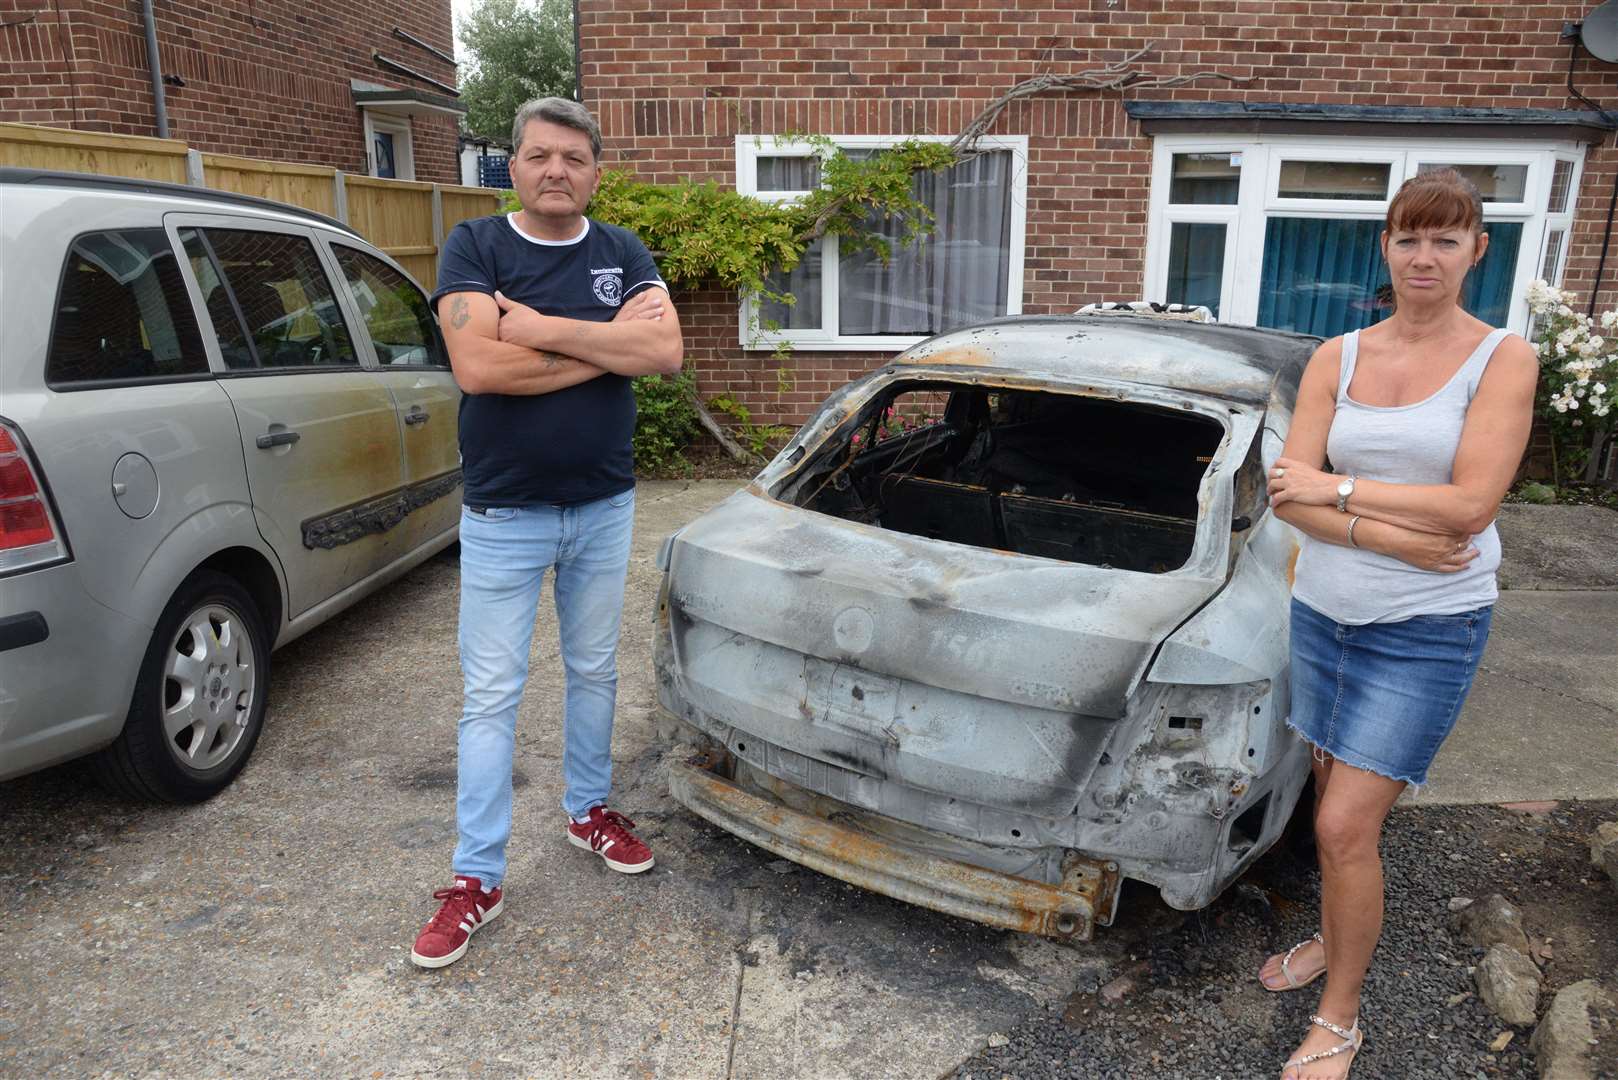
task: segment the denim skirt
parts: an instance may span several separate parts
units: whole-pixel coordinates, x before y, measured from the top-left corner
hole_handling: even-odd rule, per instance
[[[1430,764],[1453,727],[1472,684],[1490,628],[1492,605],[1457,614],[1417,616],[1403,621],[1357,625],[1341,625],[1294,598],[1291,604],[1291,714],[1287,725],[1318,750],[1346,764],[1413,785],[1424,784]]]

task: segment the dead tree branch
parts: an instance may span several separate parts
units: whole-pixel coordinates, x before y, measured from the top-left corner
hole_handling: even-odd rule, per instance
[[[981,111],[951,143],[951,148],[959,154],[968,152],[980,137],[990,129],[1003,111],[1015,101],[1055,91],[1147,89],[1174,87],[1205,79],[1217,79],[1232,83],[1244,83],[1250,79],[1213,71],[1204,71],[1174,76],[1150,75],[1132,66],[1150,54],[1152,46],[1148,45],[1134,53],[1102,68],[1066,75],[1041,74],[1015,85]]]
[[[689,400],[693,406],[700,424],[732,458],[742,463],[756,466],[764,464],[764,459],[736,442],[701,401],[694,391]]]

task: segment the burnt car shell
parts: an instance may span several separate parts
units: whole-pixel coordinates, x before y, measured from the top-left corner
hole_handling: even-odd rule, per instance
[[[1080,939],[1111,920],[1122,878],[1148,882],[1182,910],[1206,905],[1279,837],[1309,773],[1306,748],[1286,733],[1288,595],[1295,537],[1265,506],[1263,469],[1279,452],[1313,337],[1114,314],[1004,319],[932,338],[833,395],[754,482],[667,540],[655,657],[661,706],[690,727],[706,752],[672,771],[673,794],[690,809],[758,845],[869,889],[994,925]],[[942,409],[884,440],[894,413],[922,399]]]

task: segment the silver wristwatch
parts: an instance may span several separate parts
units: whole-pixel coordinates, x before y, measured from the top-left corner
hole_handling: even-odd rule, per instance
[[[1339,484],[1336,489],[1337,497],[1336,508],[1341,512],[1347,513],[1347,502],[1354,490],[1357,477],[1351,474]]]

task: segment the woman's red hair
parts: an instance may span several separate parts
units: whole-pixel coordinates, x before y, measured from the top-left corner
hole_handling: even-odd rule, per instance
[[[1476,234],[1482,232],[1483,216],[1481,195],[1474,184],[1454,169],[1445,167],[1419,173],[1403,183],[1388,208],[1385,227],[1389,232],[1463,228]]]

